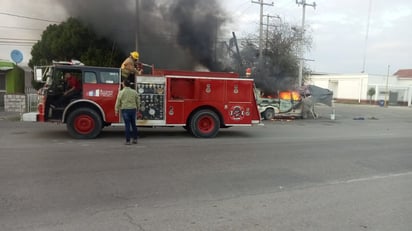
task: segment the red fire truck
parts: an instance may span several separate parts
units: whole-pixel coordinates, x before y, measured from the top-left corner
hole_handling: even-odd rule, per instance
[[[217,72],[199,72],[155,69],[152,66],[146,75],[136,76],[133,85],[139,94],[141,101],[140,109],[137,114],[137,126],[182,126],[191,134],[196,137],[208,138],[216,136],[220,128],[225,128],[233,126],[249,126],[260,123],[261,119],[257,106],[254,90],[254,83],[252,79],[244,78],[239,78],[238,74]],[[104,127],[112,125],[124,125],[120,116],[115,115],[114,108],[117,95],[121,87],[121,73],[119,68],[97,67],[78,65],[67,63],[56,63],[50,66],[35,67],[35,73],[36,79],[44,82],[44,87],[39,90],[39,98],[38,111],[35,115],[35,120],[39,122],[57,122],[66,124],[69,133],[72,137],[80,139],[88,139],[97,137]],[[77,97],[72,99],[65,105],[57,107],[52,104],[61,98],[65,89],[63,75],[68,72],[81,82],[81,94]]]

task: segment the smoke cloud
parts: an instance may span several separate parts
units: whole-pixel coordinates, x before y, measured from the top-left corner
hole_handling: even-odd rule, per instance
[[[222,68],[216,64],[216,40],[224,23],[229,20],[216,0],[99,0],[58,0],[57,2],[63,6],[71,17],[77,18],[94,29],[98,34],[112,39],[116,47],[127,54],[137,46],[142,62],[153,64],[159,68],[168,68],[193,70],[196,66],[201,65],[213,71],[218,71]]]

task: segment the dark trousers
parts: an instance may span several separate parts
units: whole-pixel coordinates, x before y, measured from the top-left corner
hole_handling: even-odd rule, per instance
[[[131,138],[136,139],[138,138],[138,132],[136,124],[136,116],[137,110],[135,109],[122,109],[121,111],[122,115],[125,125],[125,131],[126,141],[129,142]]]
[[[64,107],[68,105],[72,99],[76,99],[81,97],[81,92],[79,91],[73,91],[66,95],[62,95],[55,103],[55,106],[60,107]]]

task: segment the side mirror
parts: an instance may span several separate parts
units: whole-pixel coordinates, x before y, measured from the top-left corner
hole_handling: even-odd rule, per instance
[[[40,68],[35,68],[34,76],[36,81],[42,81],[43,73],[42,69]]]

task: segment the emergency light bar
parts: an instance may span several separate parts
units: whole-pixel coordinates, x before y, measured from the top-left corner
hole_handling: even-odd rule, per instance
[[[69,61],[53,61],[53,64],[68,65],[79,65],[84,66],[84,64],[78,60],[71,59],[73,60]]]

